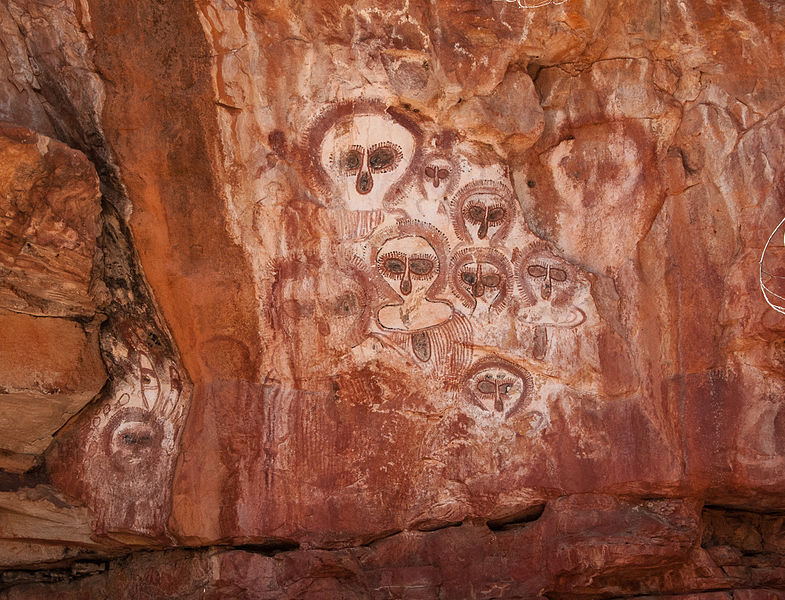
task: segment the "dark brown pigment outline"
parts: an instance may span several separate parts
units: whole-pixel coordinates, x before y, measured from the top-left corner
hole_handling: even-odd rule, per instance
[[[570,303],[575,297],[578,268],[555,254],[546,244],[538,243],[529,248],[525,255],[516,248],[513,253],[513,262],[516,272],[516,276],[519,289],[528,306],[532,306],[538,303],[540,299],[546,300],[554,306],[564,306]],[[530,272],[531,267],[539,267],[536,272]]]
[[[513,269],[509,260],[501,253],[492,248],[467,248],[454,255],[451,261],[450,272],[450,281],[454,292],[465,307],[474,310],[477,304],[477,298],[487,293],[494,293],[494,290],[498,290],[498,295],[489,308],[497,314],[505,307],[513,289]],[[467,281],[463,267],[470,263],[477,265],[484,263],[493,265],[501,274],[501,281],[496,285],[486,286],[483,281],[483,276],[478,268],[473,281]],[[487,286],[492,290],[487,290]]]
[[[355,116],[372,115],[388,116],[411,133],[414,139],[414,151],[409,167],[403,173],[397,183],[384,193],[382,202],[386,206],[392,207],[398,203],[403,193],[411,184],[415,174],[419,172],[422,159],[421,152],[423,140],[423,132],[420,126],[403,110],[393,106],[387,106],[379,100],[360,99],[337,104],[326,109],[319,114],[307,131],[304,142],[301,146],[301,162],[304,166],[305,175],[313,190],[327,206],[333,207],[334,190],[330,176],[321,164],[321,144],[328,130],[340,121],[350,119]],[[356,185],[360,186],[359,177]]]
[[[515,219],[517,212],[515,197],[507,186],[493,180],[476,180],[462,187],[456,194],[451,203],[452,222],[456,235],[464,241],[470,242],[474,239],[468,227],[476,228],[476,234],[479,240],[487,239],[493,243],[497,243],[506,237]],[[478,199],[483,196],[493,196],[496,200],[490,205],[486,205]],[[489,236],[491,227],[497,230]]]
[[[498,370],[503,370],[510,373],[511,377],[520,379],[522,383],[522,389],[520,395],[516,398],[510,399],[506,404],[500,397],[502,393],[498,386],[503,384],[491,383],[496,389],[488,392],[489,396],[492,392],[495,396],[494,409],[498,412],[504,413],[507,408],[507,412],[503,415],[508,418],[522,410],[528,403],[533,387],[531,374],[520,366],[497,356],[487,356],[476,361],[464,375],[464,396],[467,401],[487,412],[489,412],[477,397],[475,390],[471,389],[471,383],[473,378],[483,371],[491,369]]]

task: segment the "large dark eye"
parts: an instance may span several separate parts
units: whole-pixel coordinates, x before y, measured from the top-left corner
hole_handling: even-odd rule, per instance
[[[132,430],[126,430],[121,436],[121,443],[127,446],[142,447],[148,447],[152,445],[153,437],[152,430],[143,426],[138,426]]]
[[[434,268],[434,264],[432,260],[423,258],[415,258],[409,260],[409,267],[412,274],[420,276],[426,276],[432,272]]]
[[[358,298],[354,293],[347,291],[342,294],[335,299],[332,305],[333,313],[337,316],[341,317],[350,316],[358,312],[359,304]]]
[[[477,388],[480,393],[487,394],[491,394],[495,393],[496,389],[496,385],[491,381],[483,380],[477,383]]]
[[[491,288],[495,288],[499,286],[501,282],[501,277],[497,274],[487,274],[482,277],[482,284],[487,287]]]
[[[390,273],[395,275],[399,275],[404,273],[406,269],[405,263],[401,260],[397,258],[387,258],[383,263],[385,269]]]
[[[463,272],[461,275],[462,280],[467,284],[470,285],[474,285],[476,282],[476,275],[470,272]]]
[[[429,178],[434,178],[437,174],[435,167],[429,166],[425,168],[425,175]]]
[[[371,149],[368,161],[369,168],[374,172],[388,172],[394,169],[399,159],[398,153],[392,145],[387,144]]]
[[[530,265],[527,269],[527,273],[532,277],[538,278],[546,276],[547,271],[546,267],[539,265]]]
[[[342,171],[349,175],[353,175],[358,172],[362,165],[362,152],[357,149],[351,149],[343,154],[340,164]]]
[[[550,270],[550,276],[552,280],[559,282],[563,282],[567,280],[567,274],[564,270],[557,268],[552,267]]]
[[[473,205],[467,208],[468,215],[471,220],[476,223],[481,223],[485,218],[485,207],[478,205]]]
[[[505,209],[502,207],[495,207],[490,209],[488,213],[488,223],[497,223],[503,220],[505,216]]]

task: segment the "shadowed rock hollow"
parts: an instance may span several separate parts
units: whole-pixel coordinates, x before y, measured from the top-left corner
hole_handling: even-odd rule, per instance
[[[476,599],[673,598],[700,600],[785,599],[785,318],[767,305],[759,289],[758,262],[769,235],[785,214],[785,4],[776,0],[578,0],[237,1],[233,0],[6,0],[0,11],[0,292],[0,598],[283,598]],[[775,239],[773,274],[783,257]]]

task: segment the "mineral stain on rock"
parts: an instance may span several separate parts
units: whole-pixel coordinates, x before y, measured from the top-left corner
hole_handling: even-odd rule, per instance
[[[785,6],[763,0],[628,2],[446,0],[435,2],[305,3],[9,0],[0,9],[0,176],[0,483],[0,598],[647,598],[754,600],[785,597],[785,551],[782,540],[785,482],[783,317],[770,309],[756,289],[760,251],[784,212]]]

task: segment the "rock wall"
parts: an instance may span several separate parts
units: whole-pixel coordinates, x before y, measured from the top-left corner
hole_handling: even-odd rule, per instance
[[[785,597],[783,534],[785,467],[782,352],[785,318],[765,303],[758,284],[761,251],[783,215],[785,6],[775,0],[545,1],[467,0],[360,2],[9,0],[0,10],[0,120],[0,204],[0,566],[0,598],[74,597],[279,598],[579,598],[657,597],[756,600]],[[775,242],[767,271],[777,284],[782,255]]]

